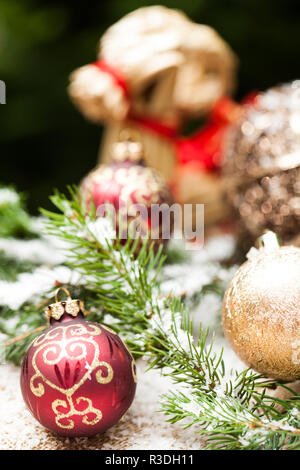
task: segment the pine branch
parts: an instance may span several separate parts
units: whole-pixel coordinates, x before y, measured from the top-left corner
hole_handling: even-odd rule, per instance
[[[168,420],[173,423],[184,420],[188,423],[184,427],[195,425],[198,433],[206,436],[208,444],[206,449],[235,449],[250,450],[271,449],[275,450],[284,449],[300,449],[300,409],[294,406],[282,419],[272,420],[257,416],[252,410],[242,406],[238,400],[228,396],[218,396],[212,397],[202,392],[189,395],[178,392],[170,392],[164,396],[162,409],[165,414],[172,417]]]
[[[0,280],[10,281],[12,282],[17,280],[18,273],[26,272],[30,272],[34,269],[35,265],[28,261],[21,261],[14,258],[10,256],[6,256],[3,252],[0,251]]]
[[[19,194],[11,187],[4,187],[0,186],[0,237],[8,237],[31,238],[37,236],[33,228],[32,221],[25,208],[24,195]]]
[[[247,370],[231,378],[225,379],[225,369],[220,358],[212,358],[215,368],[211,367],[205,370],[214,370],[213,374],[192,384],[184,382],[184,386],[178,391],[169,392],[162,397],[162,411],[170,417],[169,421],[173,423],[183,421],[185,428],[192,425],[197,426],[198,432],[206,436],[208,443],[207,449],[225,448],[230,449],[277,449],[300,448],[300,397],[291,391],[291,398],[283,401],[267,394],[267,390],[276,387],[287,387]],[[191,348],[189,359],[196,358]],[[278,408],[279,404],[284,407],[284,413]],[[207,352],[203,356],[208,357]],[[220,367],[215,366],[219,362]]]
[[[160,251],[156,254],[146,239],[138,256],[134,257],[137,241],[129,240],[123,247],[118,239],[111,241],[111,226],[106,219],[96,219],[95,210],[87,214],[75,188],[70,188],[70,199],[57,192],[51,199],[60,213],[42,211],[48,219],[48,232],[68,243],[69,266],[82,274],[84,284],[80,288],[80,295],[84,295],[93,309],[96,321],[107,322],[125,339],[136,356],[148,357],[150,367],[158,368],[166,375],[170,376],[177,388],[163,397],[162,411],[170,417],[171,422],[183,421],[186,426],[194,425],[196,429],[208,438],[210,448],[242,449],[271,448],[299,448],[299,397],[295,396],[288,400],[283,401],[267,395],[267,389],[281,385],[248,371],[227,378],[222,353],[216,354],[207,333],[201,330],[197,342],[193,337],[193,320],[182,300],[171,296],[162,296],[160,289],[159,274],[164,258]],[[19,352],[13,346],[11,352],[17,360]],[[278,405],[283,405],[285,412],[278,411]]]
[[[119,330],[127,339],[134,352],[149,357],[150,367],[159,368],[172,378],[175,383],[184,384],[185,394],[174,392],[166,396],[163,405],[164,413],[172,415],[172,422],[191,416],[193,424],[201,424],[203,433],[210,436],[210,447],[241,448],[278,448],[292,446],[296,449],[299,444],[299,410],[296,406],[295,398],[284,402],[286,413],[284,418],[275,406],[283,402],[267,395],[266,390],[276,384],[248,371],[236,375],[234,380],[230,379],[224,382],[225,370],[222,353],[218,355],[213,352],[213,343],[208,344],[208,334],[201,331],[196,345],[192,338],[193,328],[192,320],[180,299],[161,299],[157,274],[163,261],[159,252],[155,258],[151,248],[148,253],[146,242],[137,259],[133,258],[134,250],[130,251],[130,239],[123,249],[117,240],[116,245],[107,239],[101,244],[95,236],[89,237],[86,230],[95,216],[87,216],[82,210],[78,194],[71,189],[72,199],[68,203],[62,195],[57,194],[52,200],[57,207],[64,210],[62,215],[46,214],[53,223],[48,227],[53,234],[71,242],[75,248],[72,266],[82,271],[85,277],[94,279],[88,285],[101,301],[105,310],[109,312],[116,319]],[[197,405],[197,414],[184,411],[183,402]],[[156,267],[157,273],[153,277],[153,271]],[[90,236],[94,231],[88,230]]]

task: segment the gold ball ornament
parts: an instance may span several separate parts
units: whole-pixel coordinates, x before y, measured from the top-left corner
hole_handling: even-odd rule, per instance
[[[274,232],[268,232],[262,238],[264,245],[258,249],[252,248],[248,254],[248,260],[240,267],[226,290],[223,302],[222,315],[222,321],[225,335],[236,353],[249,367],[268,377],[284,381],[292,381],[300,379],[300,248],[289,246],[280,247]]]
[[[299,233],[300,221],[300,80],[294,82],[275,87],[257,96],[252,104],[244,107],[244,111],[229,133],[224,148],[223,172],[225,189],[228,200],[238,216],[239,222],[251,241],[255,240],[265,229],[274,230],[285,241],[291,240]]]

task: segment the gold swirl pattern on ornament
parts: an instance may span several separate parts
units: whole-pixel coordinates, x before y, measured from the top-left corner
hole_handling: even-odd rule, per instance
[[[53,344],[48,347],[43,351],[42,355],[44,363],[48,365],[53,365],[59,363],[62,358],[63,358],[64,350],[65,349],[61,349],[59,353],[60,345],[60,343],[56,343],[58,344]],[[48,358],[48,355],[51,355],[52,352],[54,357],[57,352],[58,355],[53,359]]]
[[[74,421],[70,418],[76,415],[83,416],[82,422],[87,425],[92,425],[101,420],[102,416],[101,410],[94,408],[90,399],[86,397],[81,397],[76,399],[76,405],[85,400],[88,406],[82,411],[78,411],[74,404],[72,396],[91,376],[94,371],[99,368],[105,367],[107,371],[107,376],[102,376],[103,372],[100,368],[95,375],[97,382],[101,384],[108,384],[113,379],[113,368],[107,362],[99,360],[100,351],[99,346],[93,337],[101,334],[101,328],[96,325],[86,325],[80,323],[64,326],[59,326],[42,335],[33,344],[36,349],[33,355],[32,363],[35,373],[31,378],[30,383],[31,392],[38,397],[44,396],[45,390],[44,384],[58,391],[66,396],[66,400],[54,400],[52,404],[52,409],[56,416],[55,421],[57,426],[71,430],[74,426]],[[37,362],[37,357],[40,352],[43,363],[49,365],[57,365],[63,358],[71,360],[74,359],[80,360],[86,358],[88,345],[93,347],[94,353],[91,363],[87,364],[87,371],[78,382],[74,383],[72,387],[67,388],[63,388],[55,384],[40,371]],[[58,411],[58,407],[62,407],[69,408],[66,412]],[[90,413],[96,417],[91,420],[87,419]],[[67,419],[67,424],[60,422]],[[85,333],[89,337],[82,337]],[[80,339],[75,337],[80,335]]]
[[[131,358],[131,367],[133,379],[136,384],[137,382],[136,368],[135,361],[130,350],[125,341],[124,341],[120,338],[121,341],[125,348],[129,354]]]
[[[107,363],[103,361],[98,363],[98,367],[103,366],[107,368],[107,376],[105,377],[102,376],[102,371],[100,368],[96,373],[96,380],[99,382],[97,383],[106,384],[112,381],[113,375],[113,370],[111,366]]]
[[[52,409],[56,415],[55,420],[58,427],[65,429],[74,429],[74,422],[70,417],[79,416],[83,416],[82,422],[87,425],[94,425],[98,423],[102,418],[102,412],[98,409],[93,406],[91,399],[84,397],[79,397],[74,401],[77,405],[81,402],[86,402],[87,404],[85,409],[80,411],[76,409],[74,402],[72,398],[67,396],[67,400],[54,400],[52,404]],[[66,409],[67,411],[63,412],[58,410],[59,407]],[[88,419],[89,414],[95,415],[93,419]],[[67,421],[67,424],[62,423],[61,421]],[[68,405],[70,410],[68,412]]]
[[[97,336],[101,334],[102,333],[101,328],[96,325],[90,324],[87,325],[87,326],[83,324],[79,324],[77,325],[73,325],[73,327],[75,326],[77,327],[70,330],[70,335],[74,336],[79,335],[88,334],[93,336]]]
[[[158,202],[158,186],[156,182],[151,176],[147,168],[141,168],[139,166],[135,167],[131,167],[128,171],[126,182],[121,189],[120,198],[130,204],[134,204],[133,196],[137,204],[143,204],[149,207],[153,203]],[[118,170],[115,175],[116,180],[118,177]]]
[[[114,330],[110,328],[105,325],[101,325],[102,328],[115,335],[117,335],[117,334]]]
[[[132,358],[131,366],[133,379],[136,384],[137,382],[136,367],[134,359]]]
[[[68,331],[72,336],[87,334],[94,336],[101,334],[101,328],[96,325],[90,325],[92,324],[85,325],[80,323],[76,324],[72,323],[74,324],[67,326],[57,326],[45,333],[41,334],[38,338],[33,341],[32,346],[36,347],[40,345],[46,341],[56,339],[64,339]]]
[[[109,167],[100,167],[91,174],[91,182],[97,184],[106,183],[110,180],[114,180],[121,186],[120,191],[120,198],[129,206],[135,203],[138,204],[143,204],[149,207],[154,203],[160,203],[162,199],[171,200],[171,196],[164,180],[158,172],[151,168],[143,167],[139,165],[135,165],[128,168],[123,167],[113,170]]]
[[[43,396],[45,391],[44,387],[42,383],[40,383],[36,386],[34,385],[34,381],[41,376],[37,373],[31,377],[30,382],[30,388],[32,392],[35,396],[39,397]]]
[[[41,334],[40,336],[33,341],[32,346],[35,347],[39,346],[40,345],[45,341],[49,340],[58,339],[61,335],[62,337],[62,327],[58,327],[54,329],[49,331],[49,332]]]

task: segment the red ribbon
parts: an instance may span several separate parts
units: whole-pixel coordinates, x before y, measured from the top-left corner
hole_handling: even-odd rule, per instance
[[[197,163],[198,167],[208,171],[216,171],[220,165],[222,153],[222,146],[225,134],[230,124],[235,121],[242,111],[243,106],[235,102],[225,95],[215,103],[208,123],[193,135],[189,137],[184,137],[179,134],[177,127],[169,125],[159,120],[152,117],[140,116],[130,112],[127,118],[149,131],[164,138],[168,139],[174,144],[178,163],[184,165],[191,163]],[[92,63],[102,71],[111,75],[115,82],[122,90],[126,99],[131,100],[129,87],[125,77],[119,70],[102,60]],[[249,95],[244,102],[246,104],[252,103],[258,94],[254,93]]]
[[[166,124],[161,121],[150,118],[138,116],[130,112],[128,118],[147,130],[152,132],[162,137],[175,141],[178,137],[178,128],[170,126]]]
[[[114,80],[117,86],[121,88],[124,94],[127,99],[130,99],[130,95],[129,90],[125,76],[123,76],[121,72],[103,60],[98,60],[91,65],[93,65],[103,72],[108,73]]]

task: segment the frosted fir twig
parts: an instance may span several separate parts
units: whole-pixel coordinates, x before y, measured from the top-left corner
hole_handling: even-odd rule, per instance
[[[230,449],[278,449],[282,448],[289,449],[300,449],[300,408],[295,408],[295,404],[291,404],[291,408],[286,416],[276,419],[269,419],[264,416],[259,416],[252,410],[241,405],[239,400],[230,396],[216,396],[212,398],[200,391],[195,391],[190,395],[186,390],[185,393],[177,392],[170,392],[163,396],[162,410],[165,414],[170,416],[170,422],[184,421],[184,426],[188,427],[192,425],[197,426],[197,432],[206,436],[208,444],[207,449],[225,448]]]

